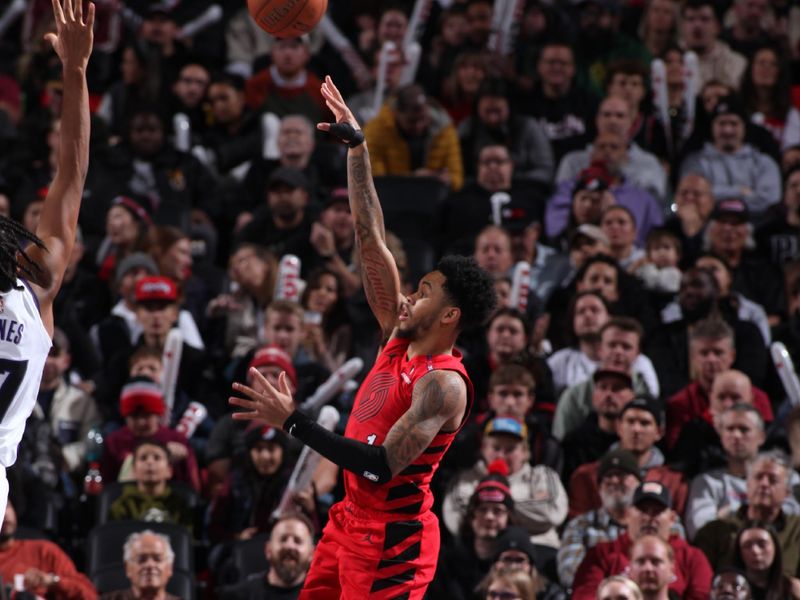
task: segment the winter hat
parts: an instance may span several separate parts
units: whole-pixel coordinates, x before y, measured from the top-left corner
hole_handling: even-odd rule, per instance
[[[152,414],[163,415],[165,411],[165,405],[161,388],[152,379],[142,376],[137,376],[129,380],[122,389],[120,399],[120,414],[125,417],[141,412],[148,414]]]

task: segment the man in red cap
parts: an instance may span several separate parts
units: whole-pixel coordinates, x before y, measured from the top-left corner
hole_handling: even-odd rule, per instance
[[[151,379],[144,377],[134,377],[123,387],[119,402],[121,415],[125,418],[125,425],[112,433],[107,437],[101,462],[101,472],[105,480],[130,479],[130,458],[138,440],[149,438],[165,444],[169,451],[174,463],[174,480],[190,483],[196,490],[201,489],[197,462],[193,451],[186,438],[180,433],[161,424],[161,418],[166,410],[161,388]]]

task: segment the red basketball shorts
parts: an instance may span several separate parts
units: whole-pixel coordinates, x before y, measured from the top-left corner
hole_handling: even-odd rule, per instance
[[[387,521],[374,513],[369,513],[345,501],[333,505],[329,514],[329,521],[315,550],[311,566],[300,595],[299,600],[373,600],[421,600],[435,574],[440,544],[439,523],[431,511],[415,519],[400,521]]]

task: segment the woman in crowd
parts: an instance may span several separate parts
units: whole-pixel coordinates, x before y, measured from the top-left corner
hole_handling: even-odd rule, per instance
[[[800,582],[795,578],[786,576],[783,571],[782,553],[776,532],[772,526],[765,523],[751,522],[744,525],[736,537],[734,552],[734,565],[743,570],[751,586],[753,600],[795,600],[800,598]]]
[[[306,312],[305,324],[307,337],[305,345],[310,357],[325,366],[331,373],[344,363],[350,351],[352,332],[347,316],[342,290],[341,281],[336,273],[329,269],[322,268],[314,271],[310,274],[301,302]]]

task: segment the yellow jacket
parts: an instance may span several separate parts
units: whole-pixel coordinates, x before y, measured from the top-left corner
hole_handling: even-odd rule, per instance
[[[396,126],[392,101],[385,103],[375,118],[366,124],[364,131],[368,145],[373,175],[412,175],[410,150],[407,143]],[[464,174],[460,145],[457,132],[446,112],[435,104],[431,109],[431,123],[423,163],[425,168],[435,171],[447,170],[451,179],[451,188],[456,191],[463,186]]]

